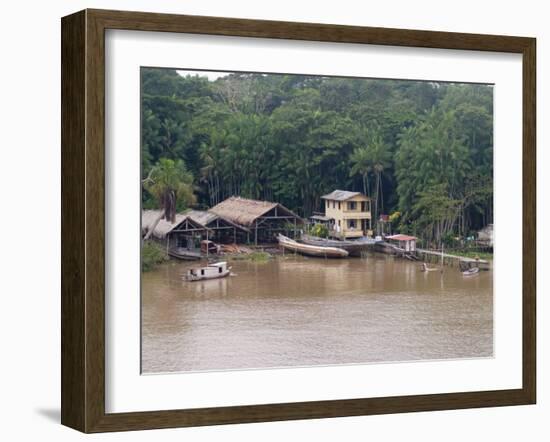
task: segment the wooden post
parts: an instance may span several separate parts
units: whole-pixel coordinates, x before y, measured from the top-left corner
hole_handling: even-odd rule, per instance
[[[234,244],[236,244],[236,229],[234,226],[233,231],[234,235],[233,233]]]
[[[208,261],[209,252],[209,248],[208,239],[209,239],[208,230],[206,230],[206,257]]]
[[[256,246],[257,244],[257,238],[258,228],[257,219],[255,222],[255,237],[254,242]]]

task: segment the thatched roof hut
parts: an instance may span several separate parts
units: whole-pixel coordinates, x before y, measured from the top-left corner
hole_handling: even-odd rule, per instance
[[[297,215],[282,205],[278,203],[248,199],[239,197],[230,197],[210,209],[209,212],[216,214],[226,220],[254,231],[254,243],[258,244],[258,241],[270,242],[274,241],[277,233],[286,232],[290,224],[296,236],[297,228],[297,224],[303,224],[304,221]]]
[[[293,218],[302,221],[300,217],[279,203],[255,200],[238,197],[230,197],[210,209],[210,211],[237,224],[249,227],[253,226],[257,220],[272,211],[276,212],[275,216],[282,218]]]
[[[225,224],[246,232],[249,232],[249,229],[211,211],[193,210],[189,210],[184,213],[195,221],[207,227],[215,229],[217,227],[221,224]]]
[[[167,221],[163,218],[154,226],[159,217],[161,214],[161,210],[144,210],[142,213],[142,219],[141,228],[142,236],[144,236],[154,227],[154,230],[152,236],[160,240],[164,240],[167,236],[176,231],[181,232],[190,231],[202,231],[207,232],[208,228],[202,224],[191,218],[186,214],[176,214],[176,222],[174,223]]]

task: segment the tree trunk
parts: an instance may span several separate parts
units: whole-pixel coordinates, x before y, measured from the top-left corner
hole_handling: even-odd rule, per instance
[[[148,240],[150,238],[156,227],[160,221],[164,216],[164,211],[161,211],[159,215],[155,221],[152,226],[148,231],[144,238],[144,240]]]

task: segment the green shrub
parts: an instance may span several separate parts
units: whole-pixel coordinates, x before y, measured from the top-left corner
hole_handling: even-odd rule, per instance
[[[158,265],[166,261],[169,259],[166,252],[162,246],[157,243],[153,241],[147,241],[142,244],[141,257],[141,268],[144,273],[153,269]]]
[[[323,238],[327,238],[329,233],[328,228],[326,225],[322,224],[314,224],[310,230],[312,235],[315,236]]]

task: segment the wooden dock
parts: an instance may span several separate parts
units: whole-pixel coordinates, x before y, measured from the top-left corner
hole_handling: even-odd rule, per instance
[[[479,267],[480,270],[491,270],[491,262],[486,260],[471,258],[443,253],[436,251],[421,249],[416,249],[416,254],[419,259],[425,262],[428,262],[436,264],[443,262],[444,265],[459,267],[462,271],[473,267]]]

